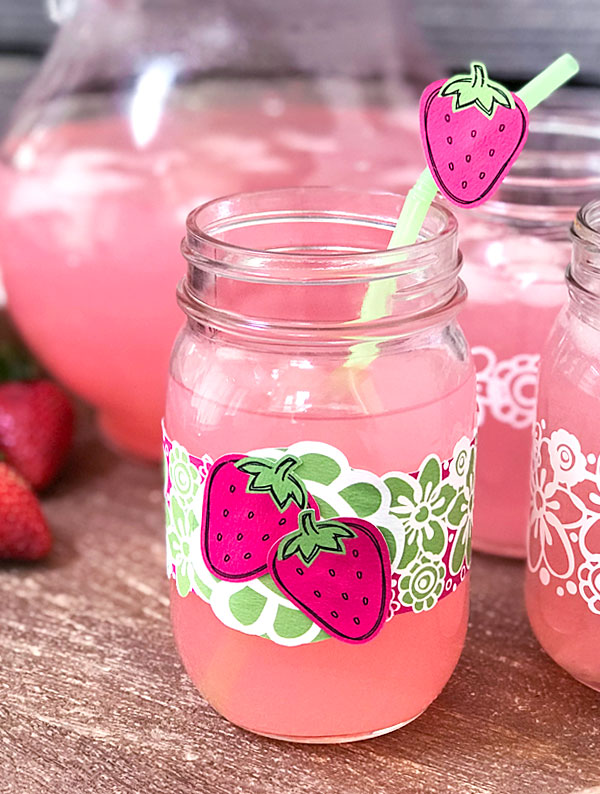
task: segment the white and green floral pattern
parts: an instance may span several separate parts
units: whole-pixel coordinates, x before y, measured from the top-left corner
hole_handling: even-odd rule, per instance
[[[364,518],[379,528],[389,546],[392,569],[393,588],[399,595],[393,602],[392,613],[432,609],[440,597],[456,588],[448,569],[451,550],[460,545],[461,581],[469,564],[463,551],[470,540],[470,511],[472,507],[472,483],[468,477],[469,466],[456,467],[456,460],[442,462],[435,456],[428,456],[415,475],[395,471],[380,477],[369,471],[352,468],[344,454],[331,445],[318,442],[299,442],[287,448],[270,448],[248,451],[248,455],[277,460],[286,452],[302,461],[296,471],[317,503],[322,519],[337,516]],[[208,569],[202,556],[200,537],[204,486],[212,461],[208,456],[193,459],[183,446],[165,436],[167,540],[167,569],[182,597],[193,592],[209,604],[214,613],[225,625],[247,634],[268,638],[282,645],[294,646],[326,639],[327,635],[280,592],[268,573],[254,580],[238,583],[219,580]],[[457,444],[456,453],[473,451],[473,444],[466,438]],[[449,515],[456,521],[456,528],[450,523]]]

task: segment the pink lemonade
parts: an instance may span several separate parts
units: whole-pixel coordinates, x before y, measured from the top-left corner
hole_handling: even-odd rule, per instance
[[[441,691],[458,661],[467,628],[471,497],[461,502],[465,543],[453,580],[441,579],[434,596],[406,600],[409,580],[393,574],[412,547],[417,555],[409,570],[431,566],[421,583],[429,594],[442,564],[410,544],[419,521],[450,522],[449,501],[445,507],[441,481],[414,497],[406,520],[389,546],[392,563],[392,610],[376,636],[358,645],[312,634],[305,643],[276,625],[286,601],[271,579],[268,593],[252,580],[239,585],[208,576],[199,548],[200,517],[188,484],[199,476],[191,461],[209,471],[213,460],[229,454],[267,455],[269,449],[300,455],[300,446],[338,471],[306,486],[318,502],[323,518],[357,514],[381,529],[386,519],[376,519],[367,504],[364,480],[373,491],[389,472],[419,472],[432,455],[438,471],[474,478],[472,439],[475,419],[475,371],[455,317],[465,295],[456,281],[456,225],[449,214],[437,206],[431,213],[427,234],[436,236],[437,255],[413,260],[435,287],[426,295],[410,260],[399,279],[400,295],[413,294],[430,319],[412,323],[419,306],[398,298],[389,309],[405,329],[404,338],[383,348],[367,368],[344,368],[350,347],[343,341],[345,322],[358,316],[369,278],[352,279],[364,251],[377,251],[389,236],[388,224],[398,215],[398,198],[341,191],[295,191],[240,195],[231,206],[217,201],[198,211],[224,250],[204,240],[201,222],[190,216],[185,254],[190,266],[186,283],[180,289],[180,302],[189,318],[173,349],[165,422],[168,456],[167,537],[173,630],[180,655],[192,680],[212,705],[230,721],[258,733],[300,741],[346,741],[387,732],[416,718]],[[205,275],[222,256],[230,270],[217,271],[217,289]],[[259,271],[256,252],[227,247],[231,243],[267,248]],[[189,500],[188,512],[176,516],[173,499]],[[274,624],[265,618],[272,598],[279,600]],[[444,272],[444,299],[434,295]],[[245,599],[243,611],[235,612],[233,599]],[[376,253],[368,268],[377,268],[383,253]],[[289,204],[298,214],[297,223],[284,210]],[[436,518],[419,499],[430,499]],[[400,603],[416,605],[395,612]],[[357,487],[362,496],[350,505]],[[173,498],[175,481],[183,483]]]
[[[178,252],[182,226],[189,209],[210,198],[242,190],[304,184],[330,184],[393,190],[411,183],[422,165],[416,115],[411,109],[396,112],[375,106],[364,109],[349,107],[329,108],[305,104],[292,88],[287,96],[265,89],[256,107],[241,100],[231,107],[166,112],[149,140],[132,117],[103,117],[37,129],[24,139],[7,139],[0,167],[0,260],[12,316],[31,347],[51,371],[78,394],[97,406],[103,432],[119,446],[150,459],[160,454],[160,421],[163,411],[169,350],[182,318],[172,298],[183,269]]]
[[[564,241],[540,239],[526,232],[493,229],[493,224],[479,224],[464,218],[463,212],[460,242],[464,257],[464,279],[469,291],[469,299],[461,316],[461,325],[471,346],[478,375],[479,422],[475,509],[473,544],[475,548],[483,551],[517,557],[524,557],[530,502],[529,483],[532,425],[535,412],[538,357],[565,297],[564,270],[569,260],[569,244]]]

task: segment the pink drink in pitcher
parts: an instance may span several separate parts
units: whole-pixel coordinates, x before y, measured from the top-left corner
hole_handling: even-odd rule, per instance
[[[187,672],[210,703],[233,723],[259,733],[299,741],[347,741],[387,732],[416,718],[441,691],[459,659],[467,624],[472,488],[459,485],[474,480],[475,372],[455,317],[465,295],[456,278],[456,225],[448,211],[434,205],[424,226],[425,241],[407,248],[400,265],[383,249],[401,205],[400,197],[321,189],[297,190],[236,196],[231,203],[216,201],[190,215],[185,253],[190,267],[179,297],[188,319],[173,350],[166,412],[168,573],[171,578],[172,629]],[[284,451],[303,461],[298,470],[325,520],[354,514],[380,530],[388,546],[393,571],[389,618],[374,637],[357,645],[320,633],[303,612],[295,611],[268,576],[244,582],[222,581],[207,573],[204,549],[212,461],[235,452],[269,459]],[[388,316],[374,325],[355,320],[373,272],[397,274],[399,295],[413,294],[415,303],[397,297]],[[344,368],[352,344],[385,334],[388,340],[368,367]],[[394,535],[396,515],[410,523]],[[447,556],[433,541],[441,531]]]
[[[109,117],[39,128],[25,139],[7,139],[0,162],[0,263],[5,281],[11,314],[27,341],[46,366],[67,385],[98,408],[100,424],[106,436],[122,448],[148,458],[158,457],[169,351],[181,320],[172,298],[181,269],[178,252],[182,225],[189,209],[210,198],[242,190],[298,184],[343,184],[391,189],[412,182],[422,162],[414,114],[377,108],[329,108],[285,100],[267,89],[259,107],[209,108],[196,112],[181,110],[164,114],[154,135],[147,141],[147,126],[136,126],[136,117]]]
[[[573,255],[568,277],[570,302],[560,315],[542,354],[540,372],[539,394],[532,463],[532,497],[528,544],[526,591],[527,609],[532,628],[545,651],[559,664],[580,681],[600,691],[600,425],[597,420],[600,410],[600,287],[598,279],[600,260],[600,203],[596,201],[581,208],[573,227]]]

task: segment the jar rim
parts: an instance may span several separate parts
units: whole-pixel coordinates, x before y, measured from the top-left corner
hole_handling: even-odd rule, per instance
[[[192,210],[186,218],[186,235],[182,242],[182,253],[189,263],[206,270],[225,270],[229,278],[285,283],[319,283],[348,280],[354,281],[399,276],[435,255],[440,246],[449,246],[455,252],[450,258],[456,258],[458,224],[452,212],[439,201],[434,201],[428,213],[419,238],[415,243],[388,249],[358,250],[349,248],[342,251],[325,249],[277,250],[240,245],[220,238],[217,230],[221,223],[221,233],[231,230],[233,222],[241,227],[253,218],[264,221],[304,216],[315,221],[319,215],[355,226],[362,223],[392,232],[405,198],[404,194],[320,186],[303,186],[237,193],[210,200]],[[359,207],[370,201],[378,211],[337,211],[325,206],[332,196]],[[236,203],[247,202],[261,209],[250,213],[241,213],[231,220]],[[305,264],[308,277],[297,278],[298,263]],[[294,208],[299,195],[304,206],[300,209],[285,209],[286,204]],[[290,204],[293,196],[296,200],[295,204]]]
[[[596,113],[582,109],[564,108],[560,109],[541,109],[532,117],[529,128],[530,136],[539,136],[544,143],[532,148],[530,140],[494,197],[482,207],[474,212],[489,219],[503,219],[552,225],[566,225],[571,223],[573,215],[581,205],[600,192],[600,116]],[[559,159],[554,161],[549,159],[558,155]]]
[[[600,198],[590,201],[578,209],[572,228],[571,233],[574,240],[584,242],[594,249],[600,256]]]

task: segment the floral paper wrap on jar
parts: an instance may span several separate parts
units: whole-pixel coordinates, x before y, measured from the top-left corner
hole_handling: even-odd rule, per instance
[[[401,207],[402,197],[315,188],[248,194],[213,202],[190,214],[183,251],[190,265],[178,298],[188,318],[172,354],[164,434],[166,464],[167,558],[175,639],[189,675],[210,702],[232,722],[262,734],[301,741],[346,741],[392,730],[418,716],[440,692],[456,665],[466,632],[475,456],[475,371],[456,318],[464,298],[454,217],[437,204],[430,210],[419,242],[403,249],[383,251]],[[395,293],[385,317],[369,321],[358,319],[365,293],[374,278],[394,280]],[[370,358],[368,367],[347,366],[350,352]]]
[[[538,407],[533,446],[531,486],[531,514],[528,538],[526,595],[529,618],[540,643],[552,658],[583,683],[600,690],[600,426],[597,419],[600,413],[600,224],[600,202],[589,203],[579,212],[573,227],[573,254],[567,277],[570,296],[569,304],[558,317],[541,359]]]
[[[537,368],[542,346],[567,295],[563,276],[570,258],[569,226],[577,208],[600,190],[600,169],[597,156],[600,146],[597,120],[567,112],[539,111],[531,117],[528,143],[495,196],[480,209],[460,213],[460,242],[465,260],[464,277],[470,295],[461,320],[477,368],[479,420],[477,491],[473,537],[475,549],[519,558],[524,556],[529,510],[529,467],[536,400]]]

